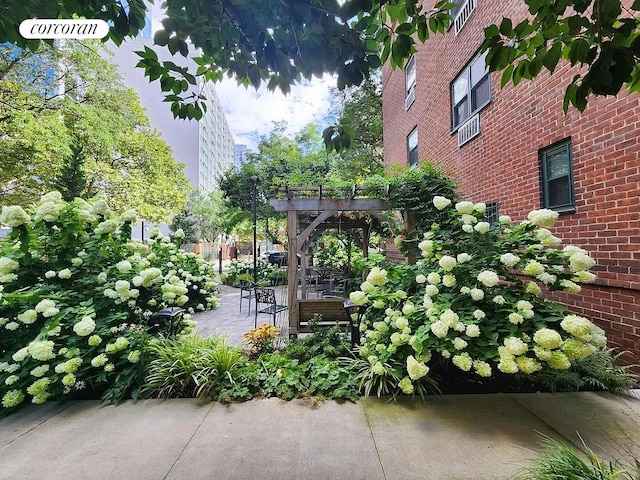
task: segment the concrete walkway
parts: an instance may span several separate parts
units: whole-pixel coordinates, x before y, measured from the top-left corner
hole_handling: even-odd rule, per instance
[[[606,393],[585,392],[549,394],[444,395],[427,397],[426,402],[403,399],[395,404],[378,398],[363,398],[357,403],[305,400],[287,402],[277,399],[259,399],[240,404],[200,403],[192,399],[129,401],[117,406],[103,406],[92,400],[29,407],[0,421],[0,480],[40,479],[47,480],[227,480],[342,480],[377,480],[444,479],[495,480],[512,478],[539,449],[540,433],[580,447],[579,433],[590,448],[606,459],[640,457],[640,392],[625,397]],[[243,334],[253,328],[254,316],[238,313],[239,290],[221,287],[222,308],[195,315],[200,333],[226,334],[233,343],[240,343]]]
[[[324,480],[509,479],[534,456],[542,434],[579,445],[578,431],[587,444],[606,458],[640,458],[640,399],[588,392],[566,394],[515,394],[433,396],[424,403],[405,400],[392,404],[376,398],[364,398],[357,403],[326,402],[317,405],[309,401],[256,400],[240,404],[199,403],[194,400],[154,400],[103,407],[92,400],[30,407],[0,421],[0,480],[114,480],[228,480]]]

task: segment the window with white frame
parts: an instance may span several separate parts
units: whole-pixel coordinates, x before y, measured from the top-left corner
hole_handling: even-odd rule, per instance
[[[409,166],[414,166],[418,164],[418,130],[416,126],[407,137],[407,157]]]
[[[416,58],[414,54],[409,60],[405,68],[405,110],[407,110],[415,100],[416,80]]]
[[[451,85],[452,121],[452,128],[455,130],[463,123],[491,101],[491,87],[490,76],[487,68],[485,62],[487,51],[475,57],[454,80]]]

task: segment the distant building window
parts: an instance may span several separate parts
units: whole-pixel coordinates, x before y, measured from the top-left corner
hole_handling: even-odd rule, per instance
[[[558,211],[571,211],[575,210],[575,202],[573,172],[573,162],[571,144],[570,140],[553,145],[540,151],[541,174],[542,180],[542,191],[543,207]]]
[[[485,63],[486,56],[487,52],[477,56],[471,61],[451,84],[452,114],[452,127],[455,129],[474,114],[491,101],[491,89],[490,76]]]
[[[407,110],[415,100],[416,80],[416,58],[414,54],[409,60],[405,68],[405,110]]]
[[[499,219],[499,203],[496,202],[486,203],[485,219],[488,223],[493,224],[498,223]]]
[[[413,166],[418,164],[418,131],[416,126],[407,137],[407,149],[408,165]]]

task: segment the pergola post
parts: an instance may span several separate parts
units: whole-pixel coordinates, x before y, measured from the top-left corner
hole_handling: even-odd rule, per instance
[[[298,277],[297,273],[298,267],[297,262],[298,240],[297,242],[298,219],[296,210],[288,210],[287,216],[288,252],[288,265],[287,269],[288,277],[288,296],[289,318],[289,335],[293,335],[297,336],[297,332],[299,320],[299,308],[297,296],[297,285]]]

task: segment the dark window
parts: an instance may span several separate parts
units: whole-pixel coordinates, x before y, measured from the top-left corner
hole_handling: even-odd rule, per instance
[[[499,204],[496,202],[486,203],[485,219],[488,223],[493,224],[498,223],[499,219]]]
[[[407,150],[408,166],[418,165],[418,131],[416,126],[412,131],[407,137]]]
[[[491,86],[490,77],[485,62],[486,56],[486,52],[474,58],[456,78],[451,85],[452,115],[452,126],[454,130],[462,123],[491,101]]]
[[[573,176],[573,161],[570,141],[565,141],[540,151],[543,207],[559,211],[571,211],[575,209],[575,202]]]

